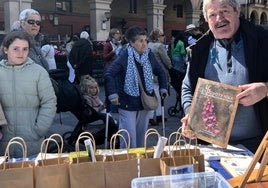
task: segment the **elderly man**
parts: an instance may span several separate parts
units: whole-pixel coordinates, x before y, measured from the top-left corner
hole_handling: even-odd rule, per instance
[[[41,19],[39,12],[33,9],[26,9],[21,12],[19,16],[19,20],[14,22],[11,29],[14,30],[20,30],[24,31],[30,35],[32,40],[31,41],[29,56],[34,62],[40,65],[47,70],[49,70],[48,64],[44,57],[42,56],[41,49],[41,41],[43,40],[44,36],[40,33]],[[6,55],[1,52],[0,53],[0,60],[6,58]]]
[[[267,97],[268,93],[268,53],[264,50],[268,49],[268,31],[259,26],[254,25],[240,17],[240,6],[236,0],[203,0],[203,13],[205,18],[208,23],[210,30],[194,45],[190,47],[191,53],[191,57],[185,78],[182,87],[182,103],[186,116],[182,118],[183,130],[187,125],[188,115],[195,87],[196,87],[198,77],[204,78],[215,81],[240,87],[242,92],[237,95],[239,102],[238,108],[231,133],[229,144],[241,144],[245,146],[253,152],[255,152],[268,128],[268,101]],[[226,114],[219,114],[224,116]]]
[[[44,37],[39,31],[40,31],[41,21],[41,17],[38,11],[37,11],[33,9],[26,9],[22,11],[19,16],[19,20],[21,25],[22,30],[23,30],[29,34],[32,38],[33,39],[31,45],[29,56],[34,62],[40,65],[46,69],[47,70],[49,70],[49,67],[47,62],[43,56],[42,57],[41,48],[41,41],[42,41]]]

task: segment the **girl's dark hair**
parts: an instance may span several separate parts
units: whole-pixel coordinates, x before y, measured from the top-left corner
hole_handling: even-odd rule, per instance
[[[146,35],[147,37],[147,32],[145,31],[146,30],[138,26],[133,26],[128,29],[127,30],[125,34],[125,36],[128,42],[134,42],[136,41],[138,36],[142,35]]]
[[[28,43],[29,45],[29,49],[31,45],[31,39],[29,35],[29,34],[23,31],[11,31],[11,32],[7,34],[3,40],[2,45],[2,50],[4,53],[4,46],[5,48],[9,48],[9,46],[17,39],[26,40]]]

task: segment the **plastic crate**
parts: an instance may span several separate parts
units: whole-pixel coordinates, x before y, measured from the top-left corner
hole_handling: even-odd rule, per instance
[[[132,180],[131,185],[132,188],[176,188],[180,187],[187,188],[232,188],[232,187],[219,173],[215,172],[200,172],[202,173],[197,173],[181,174],[177,175],[159,176],[136,178]]]

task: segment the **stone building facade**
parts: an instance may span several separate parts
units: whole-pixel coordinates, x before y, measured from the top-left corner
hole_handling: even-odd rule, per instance
[[[159,28],[163,30],[169,40],[173,33],[184,30],[188,24],[192,23],[204,30],[208,29],[202,17],[202,0],[115,0],[29,0],[0,0],[0,32],[4,34],[10,31],[10,27],[14,21],[18,19],[19,12],[26,8],[32,8],[38,10],[42,17],[42,22],[41,31],[57,40],[61,40],[66,41],[73,33],[79,33],[83,30],[89,31],[92,39],[101,41],[107,38],[110,28],[115,27],[120,28],[123,32],[129,27],[133,25],[139,25],[145,28],[150,32],[154,28]],[[256,24],[260,24],[267,25],[267,14],[268,16],[267,0],[240,0],[242,5],[243,12],[246,17]]]

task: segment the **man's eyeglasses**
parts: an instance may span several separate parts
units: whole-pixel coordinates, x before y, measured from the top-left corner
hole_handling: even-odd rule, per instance
[[[37,24],[35,25],[40,26],[41,25],[41,21],[37,20],[27,20],[27,23],[31,25]]]

